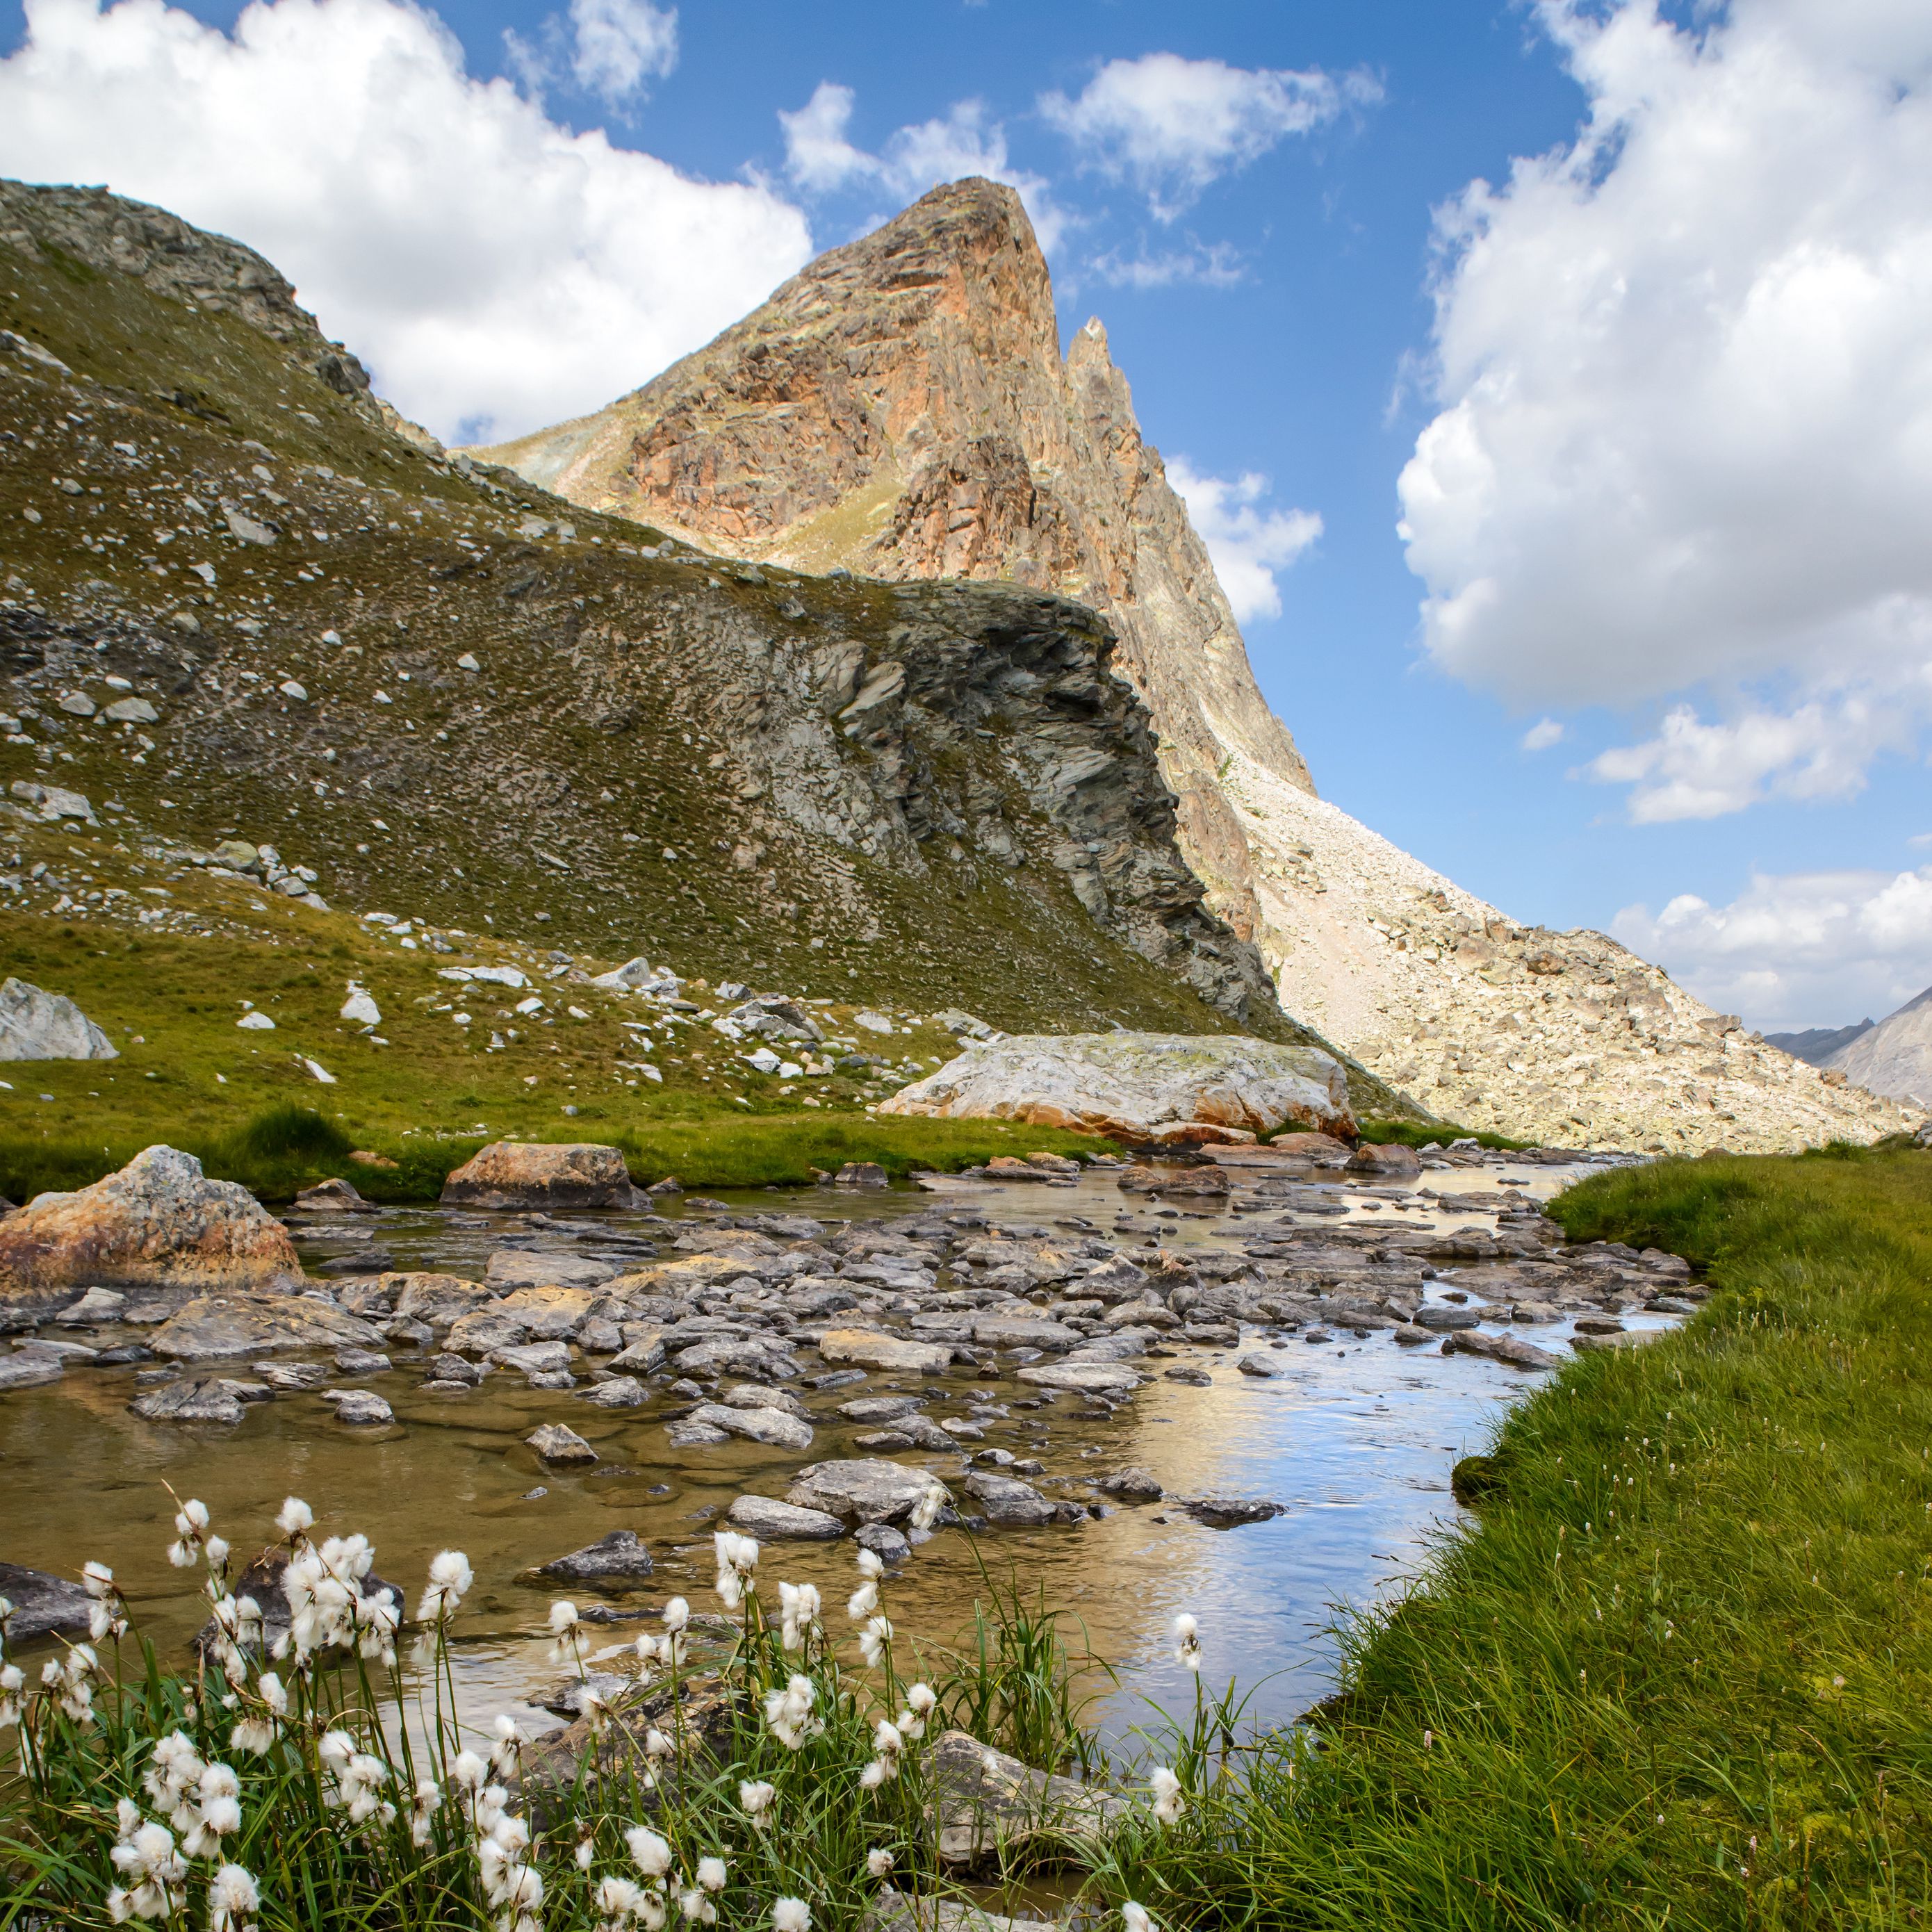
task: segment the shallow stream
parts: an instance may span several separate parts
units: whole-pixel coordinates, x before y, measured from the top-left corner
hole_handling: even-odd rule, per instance
[[[0,1558],[71,1576],[89,1557],[110,1563],[142,1625],[165,1646],[182,1646],[199,1619],[189,1580],[166,1564],[170,1490],[202,1498],[242,1556],[268,1540],[284,1496],[299,1494],[316,1510],[318,1534],[362,1530],[376,1546],[376,1570],[415,1597],[436,1550],[464,1549],[478,1579],[460,1621],[459,1691],[476,1716],[511,1707],[539,1728],[558,1720],[522,1707],[557,1678],[542,1626],[554,1594],[634,1611],[680,1593],[711,1609],[711,1522],[746,1491],[781,1498],[803,1463],[867,1453],[836,1406],[854,1396],[910,1390],[932,1396],[934,1420],[964,1414],[968,1396],[1009,1408],[961,1454],[1000,1446],[1045,1462],[1044,1492],[1099,1503],[1106,1513],[1072,1526],[934,1535],[886,1584],[886,1606],[901,1630],[943,1641],[969,1619],[981,1562],[1074,1616],[1120,1679],[1102,1708],[1112,1732],[1142,1720],[1145,1697],[1173,1706],[1190,1694],[1167,1634],[1177,1610],[1198,1617],[1210,1680],[1239,1679],[1259,1720],[1290,1720],[1332,1688],[1334,1606],[1365,1603],[1414,1575],[1433,1534],[1456,1515],[1448,1474],[1539,1378],[1487,1360],[1338,1329],[1326,1343],[1257,1325],[1233,1348],[1171,1342],[1172,1357],[1135,1364],[1148,1380],[1108,1417],[1012,1406],[1039,1391],[961,1366],[940,1379],[873,1371],[860,1384],[814,1391],[815,1359],[793,1388],[811,1409],[817,1440],[802,1454],[742,1442],[680,1450],[665,1442],[665,1412],[683,1408],[660,1374],[644,1408],[608,1412],[500,1371],[470,1393],[428,1393],[412,1351],[394,1346],[392,1372],[338,1378],[382,1394],[398,1424],[375,1432],[340,1426],[312,1394],[251,1404],[238,1426],[147,1423],[128,1412],[136,1370],[78,1366],[56,1383],[0,1395]],[[1292,1189],[1240,1215],[1222,1204],[1124,1197],[1112,1173],[1088,1172],[1073,1186],[952,1181],[942,1192],[762,1190],[721,1197],[734,1214],[798,1213],[829,1222],[965,1210],[1009,1226],[1205,1252],[1269,1238],[1262,1222],[1293,1214],[1293,1234],[1360,1222],[1493,1228],[1492,1214],[1444,1212],[1417,1190],[1548,1197],[1576,1170],[1496,1160],[1367,1189],[1310,1169],[1278,1170]],[[665,1233],[665,1222],[614,1213],[550,1219],[399,1209],[349,1224],[302,1220],[297,1239],[310,1268],[376,1244],[403,1268],[432,1268],[476,1277],[507,1235],[583,1253],[614,1238]],[[633,1528],[650,1544],[656,1574],[634,1592],[604,1594],[531,1585],[519,1574],[620,1528]],[[1116,1505],[1087,1485],[1127,1465],[1151,1470],[1171,1496],[1264,1498],[1283,1506],[1273,1520],[1217,1531],[1166,1504]],[[850,1541],[766,1544],[760,1577],[819,1582],[836,1630],[854,1576]],[[522,1438],[541,1423],[565,1421],[589,1439],[602,1460],[583,1472],[544,1468]],[[1487,1264],[1438,1264],[1425,1296],[1484,1300]],[[1487,1327],[1565,1354],[1573,1318],[1512,1330],[1503,1307]],[[960,1459],[908,1450],[894,1458],[957,1481]],[[1274,1349],[1283,1372],[1267,1380],[1237,1371],[1241,1354]],[[140,1331],[46,1330],[102,1346]],[[1207,1387],[1164,1380],[1162,1370],[1204,1369]],[[1626,1328],[1661,1326],[1670,1318],[1630,1312]],[[673,1222],[705,1217],[688,1204],[666,1209]]]

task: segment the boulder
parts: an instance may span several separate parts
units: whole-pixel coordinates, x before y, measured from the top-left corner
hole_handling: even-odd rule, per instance
[[[856,1398],[839,1406],[838,1413],[850,1422],[867,1426],[889,1424],[916,1412],[929,1399],[918,1395],[894,1395]]]
[[[75,1192],[46,1192],[0,1222],[0,1309],[58,1308],[76,1298],[82,1285],[97,1283],[212,1291],[284,1288],[301,1280],[302,1268],[287,1231],[239,1184],[206,1180],[196,1157],[164,1144],[148,1148],[117,1172]]]
[[[436,1331],[446,1332],[460,1318],[491,1300],[491,1292],[482,1284],[448,1274],[426,1271],[386,1274],[379,1278],[379,1286],[392,1291],[392,1309],[396,1318],[422,1322]]]
[[[226,1381],[218,1378],[199,1378],[166,1384],[142,1394],[128,1405],[130,1412],[144,1420],[235,1424],[242,1419],[243,1404]]]
[[[998,1312],[975,1314],[970,1324],[973,1340],[982,1346],[998,1348],[1031,1348],[1048,1352],[1062,1351],[1077,1346],[1087,1339],[1082,1332],[1064,1323],[1040,1317]]]
[[[570,1354],[568,1346],[561,1340],[552,1340],[499,1348],[490,1352],[490,1360],[529,1376],[556,1375],[569,1372]]]
[[[952,1352],[950,1346],[915,1342],[869,1329],[838,1329],[825,1331],[817,1344],[822,1358],[832,1365],[852,1364],[877,1370],[940,1375],[951,1366]]]
[[[1165,1492],[1162,1485],[1144,1468],[1136,1466],[1120,1469],[1102,1478],[1098,1486],[1106,1493],[1124,1502],[1136,1503],[1160,1502]]]
[[[1296,1158],[1330,1165],[1342,1165],[1349,1159],[1352,1150],[1348,1143],[1331,1135],[1319,1132],[1292,1131],[1275,1136],[1268,1144],[1274,1151]]]
[[[769,1446],[801,1450],[810,1448],[814,1433],[809,1424],[783,1411],[769,1408],[738,1408],[724,1402],[699,1405],[684,1419]]]
[[[889,1885],[881,1888],[865,1923],[868,1932],[1064,1932],[1060,1922],[1006,1915],[991,1910],[976,1900],[902,1894]]]
[[[532,1340],[556,1340],[573,1337],[584,1325],[598,1298],[590,1288],[564,1286],[538,1286],[519,1288],[501,1298],[484,1312],[520,1322]]]
[[[293,1205],[306,1211],[319,1213],[371,1214],[381,1211],[376,1204],[369,1202],[345,1178],[333,1178],[296,1192]]]
[[[370,1324],[330,1304],[306,1296],[231,1293],[202,1296],[189,1302],[155,1331],[149,1345],[157,1355],[190,1362],[252,1356],[262,1352],[300,1348],[376,1347],[382,1340],[380,1331]]]
[[[521,1288],[542,1287],[598,1288],[620,1273],[617,1264],[576,1253],[555,1253],[543,1250],[500,1249],[490,1254],[485,1268],[484,1281],[498,1293]]]
[[[394,1424],[395,1418],[388,1402],[374,1392],[362,1389],[323,1390],[320,1399],[332,1407],[338,1420],[345,1424],[361,1426],[382,1426]]]
[[[64,1371],[62,1359],[56,1354],[29,1349],[0,1358],[0,1392],[42,1385],[60,1381]]]
[[[903,1521],[938,1479],[928,1472],[881,1460],[856,1459],[820,1462],[800,1469],[785,1500],[790,1504],[865,1524]]]
[[[1443,1341],[1442,1352],[1474,1354],[1524,1370],[1546,1370],[1558,1366],[1559,1358],[1513,1335],[1492,1336],[1473,1329],[1450,1333]]]
[[[592,1544],[540,1566],[535,1574],[542,1577],[573,1582],[618,1582],[651,1576],[653,1563],[646,1544],[634,1530],[622,1528],[610,1532]]]
[[[1231,1179],[1226,1168],[1211,1164],[1197,1167],[1156,1168],[1139,1165],[1126,1168],[1119,1175],[1115,1185],[1124,1192],[1145,1194],[1226,1196],[1230,1190]]]
[[[1120,1364],[1106,1362],[1082,1362],[1022,1367],[1018,1372],[1018,1380],[1034,1386],[1058,1390],[1114,1396],[1122,1396],[1139,1387],[1142,1378],[1135,1371]]]
[[[738,1497],[726,1512],[725,1520],[733,1528],[762,1542],[790,1540],[830,1540],[842,1538],[847,1532],[839,1516],[817,1508],[802,1507],[775,1499],[747,1495]]]
[[[1352,1141],[1356,1133],[1342,1066],[1330,1056],[1310,1047],[1276,1044],[1241,1036],[1122,1034],[1013,1036],[971,1044],[940,1071],[880,1102],[879,1112],[941,1118],[997,1118],[1108,1136],[1142,1144],[1240,1144],[1292,1123]]]
[[[609,1410],[625,1409],[642,1406],[648,1399],[648,1392],[644,1383],[628,1376],[617,1376],[580,1392],[578,1398],[589,1405]]]
[[[118,1057],[107,1035],[70,1000],[10,976],[0,983],[0,1060],[14,1061],[45,1060],[106,1060]]]
[[[1286,1364],[1276,1357],[1269,1354],[1252,1352],[1240,1357],[1235,1365],[1243,1375],[1257,1378],[1271,1378],[1286,1373]]]
[[[983,1470],[976,1470],[965,1478],[962,1487],[980,1503],[988,1523],[1004,1526],[1036,1526],[1059,1520],[1060,1508],[1024,1481]]]
[[[648,1206],[648,1198],[632,1183],[620,1150],[608,1145],[578,1143],[544,1144],[501,1142],[486,1146],[447,1178],[440,1198],[444,1205],[499,1209],[532,1209],[602,1208],[640,1208]]]
[[[844,1163],[838,1171],[832,1184],[838,1186],[871,1189],[884,1189],[890,1185],[890,1178],[884,1167],[874,1162],[854,1161]]]
[[[1419,1176],[1422,1171],[1420,1156],[1415,1150],[1400,1144],[1364,1144],[1358,1148],[1346,1164],[1346,1172],[1384,1178],[1406,1179]]]
[[[564,1466],[586,1465],[598,1460],[596,1453],[584,1439],[566,1426],[554,1424],[541,1426],[524,1439],[545,1463]]]
[[[14,1606],[8,1623],[8,1639],[13,1644],[57,1633],[64,1634],[84,1633],[89,1625],[92,1600],[81,1584],[20,1565],[0,1562],[0,1593]]]
[[[1185,1499],[1179,1506],[1197,1520],[1210,1527],[1223,1529],[1265,1521],[1285,1514],[1284,1506],[1268,1501],[1208,1496]]]
[[[1127,1800],[1088,1788],[1076,1780],[1030,1768],[1017,1759],[988,1747],[961,1730],[945,1731],[932,1742],[928,1760],[936,1848],[940,1865],[956,1869],[1020,1852],[1030,1840],[1100,1839],[1131,1810]]]

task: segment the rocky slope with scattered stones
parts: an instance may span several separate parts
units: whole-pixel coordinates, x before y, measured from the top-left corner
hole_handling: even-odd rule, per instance
[[[0,604],[0,772],[16,814],[211,849],[239,830],[267,851],[263,883],[350,906],[403,902],[422,916],[615,956],[670,954],[686,974],[970,1009],[1006,1028],[1123,1023],[1295,1040],[1254,950],[1212,914],[1180,853],[1144,708],[1112,670],[1114,640],[1085,608],[1022,584],[878,584],[713,561],[629,524],[580,514],[514,476],[441,457],[401,434],[260,257],[109,194],[9,187],[0,231],[0,508],[6,575]],[[1384,1111],[1394,1096],[1358,1073],[1358,1104]]]
[[[1118,632],[1119,667],[1147,698],[1159,734],[1162,770],[1180,800],[1179,843],[1220,914],[1259,946],[1288,1007],[1436,1112],[1479,1126],[1546,1139],[1669,1150],[1791,1148],[1839,1135],[1864,1140],[1904,1124],[1900,1112],[1763,1044],[1601,934],[1524,929],[1317,797],[1305,764],[1255,684],[1238,628],[1203,547],[1139,426],[1097,320],[1078,331],[1062,358],[1048,271],[1017,195],[979,179],[940,187],[874,233],[824,255],[716,340],[605,410],[488,453],[580,503],[673,530],[718,552],[899,580],[928,578],[1013,580],[1084,599]]]

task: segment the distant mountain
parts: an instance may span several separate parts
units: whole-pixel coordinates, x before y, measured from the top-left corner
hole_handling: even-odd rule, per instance
[[[1768,1043],[1813,1066],[1831,1064],[1831,1056],[1874,1029],[1874,1022],[1868,1018],[1848,1026],[1838,1028],[1810,1028],[1798,1031],[1766,1034],[1762,1038]]]
[[[1932,1110],[1932,988],[1928,988],[1876,1025],[1862,1032],[1832,1054],[1826,1065],[1843,1072],[1847,1080],[1876,1095]]]
[[[1175,839],[1216,914],[1258,949],[1287,1010],[1441,1118],[1551,1140],[1683,1153],[1718,1146],[1762,1152],[1892,1131],[1898,1112],[1778,1052],[1601,934],[1522,927],[1320,797],[1287,727],[1270,712],[1208,554],[1138,422],[1098,320],[1075,330],[1064,354],[1048,269],[1017,194],[993,182],[969,179],[937,188],[876,231],[823,255],[715,340],[595,413],[476,454],[583,506],[768,569],[842,574],[901,596],[924,579],[1010,584],[1078,600],[1099,613],[1118,641],[1108,663],[1145,700],[1156,735],[1160,776],[1176,799]],[[1363,758],[1378,755],[1373,716],[1360,720]],[[1067,853],[1078,892],[1092,846]],[[1238,368],[1230,383],[1267,380],[1266,370]]]

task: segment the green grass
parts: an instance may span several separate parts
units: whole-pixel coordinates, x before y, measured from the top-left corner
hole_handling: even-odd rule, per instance
[[[1509,1417],[1495,1445],[1500,1480],[1474,1528],[1446,1535],[1421,1586],[1397,1607],[1346,1624],[1345,1685],[1308,1737],[1276,1736],[1172,1834],[1120,1842],[1103,1861],[1113,1882],[1174,1921],[1328,1928],[1916,1926],[1932,1904],[1932,1156],[1897,1151],[1778,1160],[1701,1159],[1592,1178],[1552,1207],[1574,1236],[1658,1244],[1691,1256],[1720,1292],[1685,1331],[1643,1348],[1581,1358]]]

